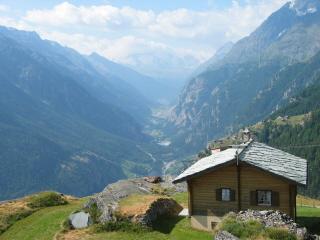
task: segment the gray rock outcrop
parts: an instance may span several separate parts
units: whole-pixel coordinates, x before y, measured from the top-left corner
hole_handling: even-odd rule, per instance
[[[164,190],[169,190],[173,192],[181,191],[185,188],[181,185],[173,185],[171,181],[162,180],[157,177],[144,177],[146,178],[141,178],[125,180],[121,180],[115,183],[108,185],[102,192],[97,194],[91,198],[85,207],[88,208],[95,204],[100,212],[101,213],[99,217],[98,222],[103,223],[110,221],[116,220],[115,212],[116,212],[120,200],[127,197],[131,195],[149,195]],[[178,187],[180,189],[175,189]]]

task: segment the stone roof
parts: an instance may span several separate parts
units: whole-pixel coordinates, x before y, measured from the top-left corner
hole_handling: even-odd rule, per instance
[[[274,174],[281,176],[287,179],[303,185],[307,185],[307,160],[293,155],[278,149],[274,148],[262,143],[256,142],[252,142],[240,155],[240,160],[250,164]]]
[[[301,158],[259,142],[251,141],[244,144],[233,146],[223,151],[215,153],[208,157],[201,159],[187,169],[176,178],[173,182],[176,183],[181,182],[193,177],[215,170],[220,166],[235,162],[238,156],[239,161],[252,165],[266,171],[302,185],[307,185],[307,160]]]

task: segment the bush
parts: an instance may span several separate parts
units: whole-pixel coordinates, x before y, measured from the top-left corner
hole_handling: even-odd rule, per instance
[[[244,222],[242,221],[238,221],[234,218],[229,217],[225,219],[224,219],[221,225],[221,230],[224,230],[229,232],[235,236],[236,236],[242,239],[247,239],[252,238],[259,235],[263,232],[263,225],[258,221],[251,220]]]
[[[297,237],[293,234],[289,232],[288,231],[287,229],[275,228],[267,228],[266,230],[266,234],[268,238],[275,240],[297,240]]]
[[[97,204],[96,203],[92,203],[91,205],[86,208],[85,207],[85,211],[89,213],[93,223],[95,224],[99,222],[99,219],[102,213],[101,212],[98,208]]]
[[[133,223],[128,220],[123,220],[121,221],[110,221],[96,226],[96,231],[99,232],[104,232],[102,231],[111,232],[133,232],[137,233],[142,232],[149,231],[149,228],[146,227],[139,224]]]
[[[64,205],[68,203],[61,194],[54,192],[45,192],[38,194],[31,197],[30,201],[27,205],[31,208],[38,208],[54,206]]]
[[[216,232],[222,230],[226,231],[241,239],[260,239],[283,240],[297,240],[296,235],[291,233],[286,229],[282,228],[268,228],[264,227],[262,223],[256,220],[241,221],[236,219],[235,215],[229,214],[222,221],[215,229]]]

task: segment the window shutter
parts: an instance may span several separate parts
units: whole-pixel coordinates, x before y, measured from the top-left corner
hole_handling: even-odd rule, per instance
[[[250,194],[250,205],[255,206],[257,205],[257,195],[256,191],[251,191]]]
[[[230,190],[230,201],[235,201],[235,190]]]
[[[280,203],[279,192],[276,192],[272,191],[272,199],[271,197],[272,206],[276,206],[276,207],[280,205]]]
[[[216,200],[218,201],[222,201],[222,189],[220,188],[221,189],[216,189]]]

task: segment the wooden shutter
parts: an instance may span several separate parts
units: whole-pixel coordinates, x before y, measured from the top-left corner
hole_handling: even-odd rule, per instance
[[[230,190],[230,201],[235,201],[235,190]]]
[[[279,192],[276,192],[272,191],[272,196],[271,198],[272,206],[274,206],[278,207],[280,204]]]
[[[250,194],[250,205],[255,206],[257,205],[257,192],[255,191],[251,191]]]
[[[221,189],[216,189],[216,200],[218,201],[222,201],[222,189],[220,188]]]

